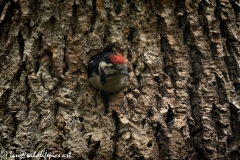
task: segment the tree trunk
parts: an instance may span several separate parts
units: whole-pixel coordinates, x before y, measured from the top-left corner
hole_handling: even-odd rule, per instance
[[[136,159],[206,160],[236,160],[240,158],[240,22],[240,2],[236,0],[218,0],[214,1],[202,0],[170,1],[156,0],[47,0],[0,0],[0,141],[1,157],[26,158],[39,152],[39,158],[46,153],[60,156],[64,159]],[[110,46],[115,50],[123,54],[128,60],[128,70],[130,74],[127,88],[109,97],[108,105],[104,105],[104,100],[89,84],[87,74],[87,66],[90,58],[106,46]]]

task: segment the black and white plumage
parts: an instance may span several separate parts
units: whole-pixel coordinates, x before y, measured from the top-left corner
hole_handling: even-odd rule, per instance
[[[119,91],[125,87],[127,83],[127,79],[129,75],[128,71],[127,70],[127,66],[125,58],[119,53],[118,53],[111,50],[110,51],[106,51],[98,53],[96,56],[92,57],[89,63],[88,68],[88,76],[90,84],[97,90],[102,92],[106,94],[114,93]]]

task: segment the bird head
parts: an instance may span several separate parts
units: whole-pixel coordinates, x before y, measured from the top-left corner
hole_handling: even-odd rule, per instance
[[[106,54],[103,58],[99,65],[99,72],[104,74],[108,77],[121,76],[129,76],[129,74],[127,70],[127,62],[125,58],[119,53],[113,52],[109,52],[111,53]]]

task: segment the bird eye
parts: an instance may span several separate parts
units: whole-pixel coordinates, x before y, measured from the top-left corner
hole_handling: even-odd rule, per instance
[[[109,68],[114,69],[113,65]]]

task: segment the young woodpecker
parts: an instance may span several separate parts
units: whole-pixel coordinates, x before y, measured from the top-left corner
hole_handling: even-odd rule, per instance
[[[96,56],[92,57],[88,66],[88,76],[90,84],[97,90],[102,92],[106,94],[109,94],[114,93],[119,91],[125,87],[127,83],[127,78],[129,75],[128,70],[127,72],[127,67],[125,58],[119,53],[115,52],[111,50],[112,51],[104,51],[97,54]]]

